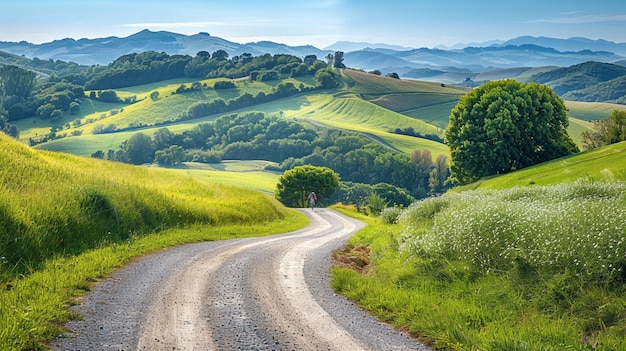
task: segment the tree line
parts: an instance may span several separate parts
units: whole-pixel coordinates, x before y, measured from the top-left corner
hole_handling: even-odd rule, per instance
[[[308,75],[314,75],[318,70],[328,67],[326,63],[320,60],[314,55],[310,55],[302,59],[292,55],[283,54],[254,56],[245,53],[240,56],[229,58],[229,54],[223,50],[218,50],[211,54],[206,51],[199,51],[196,56],[184,55],[170,55],[151,51],[123,55],[107,66],[107,68],[91,76],[85,84],[85,90],[94,90],[111,89],[146,84],[174,78],[196,78],[203,79],[223,77],[232,79],[250,76],[252,80],[271,80],[278,79],[280,75],[288,75],[294,77]]]
[[[33,70],[10,65],[0,67],[0,121],[13,136],[17,136],[19,132],[10,122],[34,116],[55,121],[68,114],[79,114],[81,101],[85,96],[85,91],[90,91],[88,98],[109,102],[136,103],[136,98],[119,99],[113,89],[156,82],[174,78],[237,78],[249,76],[251,80],[267,81],[287,76],[294,77],[313,75],[321,88],[337,87],[337,77],[331,67],[312,54],[303,59],[290,55],[283,54],[273,55],[267,54],[255,57],[250,54],[244,54],[230,58],[224,50],[219,50],[211,54],[205,51],[198,52],[196,56],[184,55],[171,55],[151,51],[123,55],[107,66],[81,66],[60,61],[44,61],[36,59],[30,61]],[[220,83],[217,89],[228,89],[228,83]],[[35,70],[50,72],[46,76],[35,73]],[[279,89],[294,90],[289,86],[280,86]],[[288,91],[278,90],[277,95],[288,93]],[[261,100],[264,96],[256,96]]]
[[[152,136],[142,133],[136,133],[117,150],[99,151],[91,156],[135,164],[156,163],[163,165],[175,165],[186,161],[215,163],[224,159],[235,160],[266,160],[278,163],[277,167],[267,170],[284,171],[303,165],[326,166],[338,173],[343,181],[368,184],[387,183],[406,190],[407,194],[414,198],[422,198],[430,194],[442,192],[447,187],[446,180],[449,174],[446,156],[439,156],[434,160],[429,150],[416,150],[410,155],[391,151],[363,136],[348,132],[308,127],[301,123],[278,116],[256,112],[221,116],[213,123],[202,123],[190,130],[177,134],[164,127],[159,129]]]

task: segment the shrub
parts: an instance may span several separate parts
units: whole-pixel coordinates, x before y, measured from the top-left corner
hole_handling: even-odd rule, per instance
[[[441,255],[449,259],[464,261],[483,272],[507,270],[516,266],[516,262],[528,262],[534,269],[548,273],[569,271],[590,281],[622,282],[626,268],[626,240],[622,237],[626,229],[626,183],[587,182],[582,180],[573,183],[541,187],[520,187],[499,191],[469,191],[462,193],[445,195],[441,198],[425,200],[410,206],[400,217],[405,227],[405,239],[410,249]],[[411,228],[419,219],[433,215],[433,226],[424,232],[417,232]],[[454,205],[443,206],[447,202]]]
[[[402,211],[403,210],[397,207],[388,207],[384,209],[383,209],[380,214],[380,218],[382,218],[383,222],[387,224],[392,224],[397,223],[398,218]]]

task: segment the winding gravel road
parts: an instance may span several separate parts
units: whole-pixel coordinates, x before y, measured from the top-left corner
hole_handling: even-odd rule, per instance
[[[331,251],[339,247],[350,236],[364,224],[328,209],[302,210],[311,220],[310,227],[290,233],[266,237],[191,244],[179,246],[148,255],[129,264],[98,284],[76,309],[85,319],[70,322],[65,326],[71,331],[66,337],[55,340],[51,345],[54,350],[429,350],[425,346],[381,323],[332,290],[328,272]]]

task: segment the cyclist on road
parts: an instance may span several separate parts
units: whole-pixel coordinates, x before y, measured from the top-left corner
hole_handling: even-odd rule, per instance
[[[315,192],[311,192],[309,196],[308,195],[309,205],[312,210],[314,206],[317,199]]]

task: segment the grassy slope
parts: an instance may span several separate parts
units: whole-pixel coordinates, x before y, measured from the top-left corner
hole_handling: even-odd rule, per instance
[[[295,117],[310,120],[340,129],[356,131],[376,136],[395,148],[404,152],[409,153],[417,149],[430,149],[434,157],[441,154],[448,154],[448,149],[445,145],[428,140],[391,133],[391,129],[412,127],[416,131],[425,134],[439,134],[436,127],[380,107],[350,95],[344,96],[334,96],[326,94],[307,95],[308,102],[296,111],[288,111],[285,115],[291,115]]]
[[[350,90],[367,100],[382,107],[434,125],[441,130],[436,134],[440,134],[447,124],[450,112],[461,96],[468,92],[468,88],[449,86],[443,87],[439,84],[427,82],[395,79],[384,77],[380,77],[357,71],[343,71],[351,85]]]
[[[46,340],[59,335],[61,323],[74,317],[67,308],[77,296],[89,290],[90,284],[132,258],[160,248],[183,243],[279,233],[296,229],[306,225],[306,216],[285,208],[272,197],[265,194],[215,182],[209,177],[195,177],[165,169],[140,167],[53,152],[33,150],[0,133],[0,185],[0,284],[0,350],[40,350]],[[261,166],[250,163],[248,169]]]
[[[454,193],[416,203],[406,210],[399,224],[384,224],[381,220],[346,211],[351,215],[368,222],[369,226],[351,238],[344,252],[345,257],[363,252],[361,244],[371,249],[372,265],[362,274],[348,268],[334,268],[332,283],[334,288],[383,320],[419,338],[437,349],[460,350],[625,350],[623,322],[626,318],[623,283],[618,276],[615,286],[594,275],[580,276],[565,258],[572,257],[584,267],[597,267],[598,272],[609,271],[604,267],[620,266],[623,255],[624,200],[619,185],[612,188],[605,182],[626,181],[626,141],[453,189]],[[514,268],[498,265],[488,274],[476,273],[473,263],[500,259]],[[453,259],[435,252],[439,248],[455,247],[464,259]],[[510,253],[518,253],[529,261],[508,258]],[[557,259],[566,266],[551,269]],[[537,264],[541,253],[545,267]],[[420,243],[432,251],[421,249]],[[511,188],[532,185],[518,190]],[[490,193],[490,189],[504,190]]]
[[[255,223],[266,219],[274,220],[283,217],[283,209],[275,200],[259,193],[213,182],[208,179],[197,179],[180,172],[164,169],[140,167],[59,153],[33,150],[4,136],[0,140],[0,162],[3,166],[0,175],[3,190],[0,196],[1,227],[13,229],[0,232],[0,242],[19,239],[8,247],[3,245],[0,255],[17,263],[46,259],[58,251],[79,252],[96,244],[101,240],[124,239],[131,233],[195,223],[213,224],[220,223]]]
[[[551,185],[563,182],[572,182],[580,178],[595,180],[622,180],[626,181],[626,142],[619,143],[586,152],[540,164],[507,174],[483,180],[461,187],[456,187],[455,192],[469,189],[502,189],[520,185]]]
[[[613,110],[626,110],[626,105],[597,102],[588,102],[566,101],[564,102],[568,110],[568,116],[585,121],[592,121],[600,119],[607,119]]]
[[[226,160],[218,164],[208,164],[188,162],[173,168],[168,168],[171,172],[179,174],[185,174],[193,178],[210,182],[230,185],[272,194],[276,187],[280,174],[275,172],[263,171],[263,168],[268,164],[272,164],[272,162],[255,160],[245,161],[230,161]]]
[[[448,147],[428,140],[389,133],[397,128],[412,128],[419,133],[441,135],[446,125],[450,111],[467,89],[450,86],[443,87],[439,84],[382,77],[358,71],[344,70],[342,74],[346,83],[345,88],[334,91],[308,93],[248,108],[250,110],[313,121],[337,128],[361,132],[383,141],[399,150],[409,153],[417,149],[430,149],[434,157],[440,154],[449,154]],[[231,99],[245,92],[251,93],[268,92],[282,81],[264,82],[237,81],[238,88],[224,91],[206,90],[181,94],[171,94],[183,83],[189,86],[193,82],[180,79],[117,90],[119,97],[135,96],[143,100],[133,105],[107,104],[84,99],[82,115],[64,118],[63,123],[70,123],[77,118],[81,119],[83,125],[58,132],[70,134],[75,130],[82,131],[83,135],[54,140],[37,146],[42,149],[65,152],[83,156],[88,156],[99,150],[106,151],[116,149],[133,134],[139,131],[151,135],[160,127],[151,127],[107,134],[91,135],[94,124],[115,124],[119,127],[142,123],[150,124],[175,118],[195,102],[215,98]],[[582,131],[592,127],[587,121],[608,116],[614,108],[625,108],[621,105],[594,103],[566,102],[571,117],[569,132],[573,139],[580,144]],[[37,119],[19,121],[22,140],[32,136],[47,134],[50,124]],[[196,124],[212,121],[219,116],[208,116],[203,118],[167,125],[168,130],[178,133],[193,128]],[[313,84],[312,80],[307,78],[299,80],[289,80],[296,84]],[[159,99],[153,101],[148,97],[152,91],[159,91]],[[86,125],[87,119],[98,120],[103,114],[106,118]],[[200,81],[210,87],[217,80]],[[123,109],[121,113],[112,115],[107,111]]]
[[[98,150],[117,149],[122,142],[138,131],[150,134],[159,128],[151,128],[97,135],[90,135],[95,124],[114,124],[118,127],[159,122],[173,119],[195,102],[216,98],[230,99],[246,92],[254,95],[259,92],[269,93],[273,87],[285,81],[261,82],[238,81],[238,88],[222,91],[206,90],[181,94],[172,94],[184,81],[178,80],[118,90],[118,96],[123,97],[134,96],[143,100],[123,108],[122,112],[112,115],[104,109],[81,117],[83,125],[58,132],[70,134],[75,130],[82,131],[82,135],[59,139],[36,146],[42,149],[66,152],[87,156]],[[384,108],[341,90],[322,93],[310,93],[255,106],[245,109],[292,117],[310,119],[338,128],[357,131],[373,135],[384,140],[399,150],[410,152],[416,149],[431,149],[434,156],[448,153],[447,147],[431,141],[388,133],[391,129],[411,127],[422,134],[442,134],[441,128]],[[375,76],[363,78],[353,83],[350,92],[364,91],[370,95],[375,94],[382,98],[387,89],[404,94],[422,94],[418,104],[413,103],[411,107],[433,105],[424,96],[428,95],[440,102],[442,95],[449,106],[451,97],[446,94],[458,97],[459,92],[453,89],[448,91],[434,84],[411,81],[403,81],[382,77]],[[213,121],[217,116],[208,117],[167,125],[172,132],[179,132],[191,128],[198,123]],[[22,135],[22,139],[32,136],[33,132],[28,130],[30,121],[24,121],[21,128],[26,128]],[[313,83],[309,77],[301,80],[287,79],[297,85],[301,84],[308,85]],[[153,91],[159,91],[159,99],[153,101],[147,96]],[[105,118],[89,124],[84,123],[89,119],[97,119],[104,114]],[[399,108],[408,109],[406,96]],[[200,82],[211,86],[215,80],[207,80]],[[43,133],[47,130],[42,126],[36,133]],[[110,106],[120,111],[120,105]],[[450,112],[443,110],[439,114],[445,114]]]

